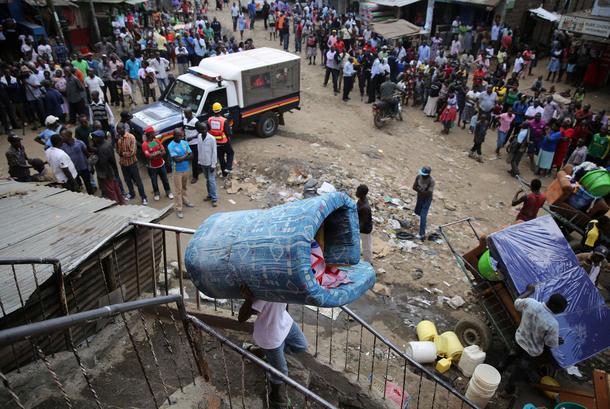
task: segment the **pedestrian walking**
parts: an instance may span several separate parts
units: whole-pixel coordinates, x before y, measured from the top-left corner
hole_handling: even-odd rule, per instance
[[[416,206],[414,210],[415,215],[419,216],[419,232],[416,237],[422,241],[426,239],[427,216],[433,200],[433,193],[435,186],[435,181],[431,174],[431,168],[428,166],[424,166],[419,171],[419,173],[416,177],[413,186],[413,190],[417,192],[417,197]]]
[[[523,156],[527,151],[530,143],[530,127],[528,121],[523,121],[520,126],[519,131],[514,134],[509,143],[509,149],[511,170],[508,172],[515,177],[520,175],[519,166],[521,160]]]
[[[343,67],[343,83],[344,81],[343,88],[343,101],[347,102],[350,98],[349,99],[349,94],[353,88],[354,78],[355,74],[356,74],[353,63],[354,61],[353,57],[348,57]]]

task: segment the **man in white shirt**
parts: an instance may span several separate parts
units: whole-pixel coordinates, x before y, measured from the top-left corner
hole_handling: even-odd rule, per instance
[[[546,348],[554,348],[564,343],[559,334],[559,323],[554,315],[560,314],[566,310],[568,303],[564,296],[558,293],[552,294],[546,303],[541,302],[529,297],[535,294],[536,290],[534,285],[530,284],[525,292],[514,301],[515,310],[521,312],[521,320],[514,337],[517,345],[516,356],[511,357],[509,366],[512,370],[501,368],[510,373],[505,389],[506,393],[511,394],[515,392],[516,382],[529,372],[528,368],[532,358],[542,355]]]
[[[211,201],[213,207],[217,207],[217,203],[218,199],[216,186],[215,171],[217,163],[217,144],[215,139],[211,134],[207,132],[206,125],[200,121],[196,125],[198,133],[197,142],[198,160],[198,165],[206,180],[207,197],[203,201]]]
[[[522,53],[518,53],[514,63],[514,66],[512,72],[515,73],[520,74],[523,69],[525,61],[524,60],[521,54]]]
[[[57,181],[62,184],[64,188],[73,191],[78,191],[77,187],[76,178],[78,174],[72,161],[66,152],[62,150],[63,140],[59,134],[55,134],[51,136],[51,142],[52,146],[45,151],[45,155]]]
[[[168,69],[170,64],[168,60],[162,57],[158,51],[155,54],[155,58],[149,60],[149,67],[155,71],[157,80],[159,88],[161,95],[165,90],[168,84]]]
[[[191,183],[193,184],[198,181],[199,168],[198,161],[198,135],[199,133],[196,126],[198,122],[197,117],[193,113],[191,108],[185,108],[183,112],[183,118],[184,138],[191,148],[192,154],[191,158],[192,164],[192,176]]]
[[[101,99],[103,100],[104,95],[103,88],[105,85],[102,79],[96,75],[93,70],[88,70],[88,75],[85,79],[85,83],[90,97],[94,91],[98,91]]]
[[[37,52],[40,57],[46,58],[49,62],[53,62],[53,56],[52,47],[48,44],[47,43],[45,39],[43,39],[45,38],[41,39],[37,48]]]
[[[239,13],[239,8],[234,1],[230,9],[230,12],[232,20],[233,28],[233,32],[235,32],[237,28],[237,24]]]
[[[239,312],[238,317],[239,322],[246,322],[254,312],[258,314],[254,324],[253,338],[257,346],[261,348],[269,364],[285,375],[288,375],[288,368],[284,352],[298,353],[307,351],[307,341],[302,331],[286,310],[288,304],[257,300],[247,286],[242,286],[241,292],[245,300]],[[281,378],[269,373],[268,377],[271,388],[269,399],[271,407],[289,407],[286,398],[286,387]],[[255,350],[250,351],[256,354]]]
[[[540,101],[538,100],[534,100],[533,105],[529,106],[526,111],[525,114],[526,119],[529,120],[533,119],[536,115],[536,114],[540,114],[540,116],[542,116],[544,112],[544,108],[540,105]]]

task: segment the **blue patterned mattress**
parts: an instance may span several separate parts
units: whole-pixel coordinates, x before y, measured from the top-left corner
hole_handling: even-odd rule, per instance
[[[282,205],[268,209],[218,213],[211,216],[202,223],[189,243],[185,255],[187,272],[197,288],[211,298],[240,298],[240,286],[245,283],[257,298],[269,301],[332,307],[348,304],[360,297],[375,284],[375,273],[371,265],[360,260],[360,246],[358,217],[355,203],[344,193],[335,192]],[[348,271],[348,276],[352,283],[326,290],[316,282],[311,271],[311,243],[324,222],[324,255],[326,263],[348,265],[340,268]]]

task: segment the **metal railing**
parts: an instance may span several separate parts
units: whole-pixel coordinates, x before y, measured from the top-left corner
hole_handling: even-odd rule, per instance
[[[195,386],[198,373],[208,382],[226,388],[226,394],[230,408],[238,407],[239,400],[234,398],[236,388],[231,389],[236,383],[241,386],[241,408],[247,409],[246,401],[253,398],[250,390],[246,398],[245,375],[247,362],[252,363],[266,375],[270,373],[279,378],[290,388],[291,393],[286,392],[287,396],[303,403],[302,407],[316,407],[336,409],[333,405],[249,352],[241,348],[197,318],[187,314],[180,294],[143,299],[110,305],[92,310],[7,329],[0,332],[0,347],[24,341],[29,342],[38,354],[66,406],[70,408],[77,404],[75,396],[70,396],[65,381],[55,367],[53,362],[38,345],[38,339],[52,333],[64,331],[70,342],[70,350],[87,385],[89,397],[98,409],[104,407],[102,396],[94,387],[95,379],[69,334],[73,327],[112,317],[119,317],[128,336],[153,404],[158,409],[165,401],[169,406],[175,403],[171,395],[179,389],[184,392],[187,380],[181,376],[185,371],[177,362],[187,360],[192,382]],[[13,387],[9,376],[0,372],[0,378],[12,402],[11,406],[24,408],[23,394],[27,394],[27,389],[20,395],[19,387]],[[212,374],[210,370],[211,356],[215,349],[221,352],[224,374]],[[141,309],[165,307],[173,325],[167,325],[167,320],[161,320],[159,308],[156,315],[150,315],[145,319]],[[174,316],[169,305],[176,303],[178,320]],[[268,399],[263,399],[263,407],[270,408]],[[235,371],[235,365],[241,362],[241,371]],[[142,342],[137,339],[137,333],[144,334]],[[177,320],[182,321],[182,332],[179,327]],[[201,338],[204,334],[208,336],[207,342]],[[265,397],[269,396],[265,386]],[[233,355],[226,354],[227,349]],[[0,402],[2,406],[9,402]],[[164,346],[160,350],[159,343]],[[192,364],[194,360],[197,370]]]
[[[338,307],[348,318],[340,325],[335,324],[332,313],[333,309],[323,309],[292,305],[288,307],[291,313],[297,312],[295,319],[309,339],[313,339],[314,356],[320,361],[347,374],[352,374],[357,382],[363,381],[365,370],[367,374],[365,386],[377,397],[383,400],[392,399],[402,408],[409,399],[412,408],[435,408],[439,407],[458,408],[476,408],[475,404],[470,401],[448,382],[432,371],[416,362],[409,357],[398,347],[349,308]],[[182,235],[194,235],[194,229],[149,223],[133,222],[136,227],[162,231],[162,237],[164,282],[169,282],[168,269],[168,254],[177,257],[180,294],[184,296],[185,285],[182,255]],[[202,309],[198,290],[193,286],[187,292],[189,302],[194,295],[196,310]],[[173,251],[168,251],[168,241],[165,235],[173,233],[176,247]],[[235,315],[235,308],[242,300],[229,300],[225,304],[231,310],[231,315]],[[323,310],[331,310],[331,319],[319,318]],[[213,305],[215,312],[223,306],[214,298]],[[390,386],[392,394],[388,397],[388,386]],[[396,395],[401,395],[397,403]],[[165,294],[170,290],[166,286]]]

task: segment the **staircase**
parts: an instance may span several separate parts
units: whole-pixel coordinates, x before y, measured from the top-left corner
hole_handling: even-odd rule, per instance
[[[29,341],[37,361],[8,374],[0,374],[4,387],[0,386],[0,407],[39,408],[120,408],[124,407],[153,408],[269,408],[266,373],[273,372],[283,378],[293,408],[438,408],[467,408],[476,407],[448,382],[435,373],[413,361],[388,339],[347,307],[329,309],[292,305],[289,311],[310,342],[308,353],[288,357],[290,378],[278,373],[265,362],[241,348],[242,342],[251,340],[250,332],[237,331],[235,325],[240,300],[202,300],[194,287],[183,275],[182,256],[186,242],[181,236],[194,234],[194,230],[139,222],[135,228],[151,230],[151,238],[161,237],[163,250],[161,274],[150,294],[142,294],[146,298],[0,331],[0,346]],[[66,333],[67,351],[47,356],[39,346],[44,337],[60,332]],[[98,324],[101,330],[82,345],[70,345],[70,332],[75,326]],[[168,260],[178,259],[176,278],[169,277]],[[168,284],[178,280],[177,289]],[[141,273],[158,275],[157,271]],[[175,241],[165,237],[173,234]]]

